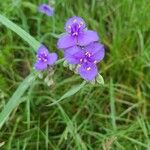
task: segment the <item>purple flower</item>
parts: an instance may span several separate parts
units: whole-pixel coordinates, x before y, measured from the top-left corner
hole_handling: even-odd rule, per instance
[[[85,21],[81,18],[76,16],[71,18],[66,22],[65,29],[67,33],[66,33],[60,37],[59,41],[58,39],[57,47],[60,49],[64,49],[68,48],[72,46],[78,45],[81,46],[85,46],[91,43],[92,42],[98,41],[99,39],[99,38],[96,32],[91,30],[87,30],[86,27]]]
[[[74,46],[65,50],[65,58],[68,62],[68,63],[72,64],[76,64],[78,65],[77,68],[78,68],[77,70],[81,77],[84,79],[89,81],[94,79],[96,76],[98,72],[96,64],[101,61],[104,57],[105,52],[104,47],[102,44],[98,43],[90,43],[90,44],[86,46],[83,48],[79,46]]]
[[[54,9],[48,5],[46,4],[41,4],[38,8],[39,11],[47,15],[48,16],[53,16],[54,12]]]
[[[35,64],[34,65],[35,69],[38,70],[43,70],[47,69],[48,65],[53,65],[57,59],[57,54],[55,53],[49,53],[48,49],[43,45],[41,45],[38,50],[37,53],[37,59]]]

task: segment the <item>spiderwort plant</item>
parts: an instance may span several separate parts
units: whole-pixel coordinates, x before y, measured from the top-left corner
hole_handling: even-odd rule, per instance
[[[91,30],[87,30],[86,28],[86,24],[84,20],[80,17],[74,16],[76,17],[73,17],[69,19],[68,20],[65,25],[65,27],[66,33],[65,33],[60,37],[58,41],[57,46],[60,49],[65,49],[76,45],[83,46],[90,44],[92,42],[98,41],[99,39],[99,38],[96,32]]]
[[[50,6],[46,4],[41,4],[41,6],[40,4],[38,8],[39,12],[46,14],[48,16],[53,16],[54,12],[54,9]]]
[[[84,47],[76,46],[74,46],[65,50],[64,52],[65,58],[69,64],[73,64],[77,65],[77,71],[84,80],[90,81],[94,79],[98,73],[98,70],[96,64],[101,61],[104,57],[105,52],[104,50],[104,46],[102,44],[95,42],[94,43],[90,43],[90,44]]]

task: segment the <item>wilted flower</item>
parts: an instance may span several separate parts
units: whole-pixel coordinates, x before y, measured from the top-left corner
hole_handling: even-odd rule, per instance
[[[102,44],[98,43],[94,42],[96,43],[91,43],[88,45],[84,47],[76,46],[69,48],[64,51],[65,55],[65,59],[71,64],[77,64],[77,71],[83,79],[90,81],[94,79],[98,73],[98,72],[96,64],[101,61],[104,57],[105,52],[104,47]]]
[[[34,65],[35,69],[38,70],[43,70],[48,69],[46,68],[50,65],[53,65],[57,59],[57,54],[55,53],[49,53],[48,49],[43,45],[41,45],[38,50],[37,53],[37,59],[35,64]]]
[[[85,21],[81,18],[76,16],[71,18],[66,22],[65,29],[67,33],[66,33],[60,37],[60,39],[58,41],[57,45],[59,49],[64,49],[68,48],[72,46],[78,45],[81,46],[85,46],[92,42],[98,41],[99,39],[99,38],[96,32],[91,30],[87,30],[86,27]]]
[[[48,16],[53,16],[54,12],[54,9],[50,6],[46,4],[41,4],[38,8],[39,11],[47,15]]]

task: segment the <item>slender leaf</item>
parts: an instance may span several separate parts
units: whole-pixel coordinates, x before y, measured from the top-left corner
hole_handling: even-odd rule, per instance
[[[82,88],[83,88],[86,83],[86,81],[84,81],[79,85],[77,85],[73,87],[68,91],[58,100],[48,105],[49,106],[50,106],[54,105],[58,103],[64,99],[69,97],[75,94]]]
[[[35,75],[35,72],[33,72],[27,77],[26,78],[23,82],[22,82],[14,93],[12,97],[10,98],[8,102],[5,106],[3,110],[0,114],[0,129],[8,118],[10,114],[15,107],[20,104],[21,99],[20,99],[21,97],[28,88],[32,83],[35,80],[37,73],[38,75],[37,71]]]
[[[16,33],[24,40],[36,51],[40,45],[40,43],[36,40],[29,34],[26,32],[21,28],[17,25],[2,15],[0,13],[0,23],[1,23],[6,26],[6,27],[10,29]]]
[[[15,107],[20,104],[21,100],[20,98],[21,98],[24,93],[34,81],[35,79],[39,74],[39,72],[35,71],[34,71],[28,76],[27,76],[19,86],[12,96],[9,100],[8,102],[0,114],[0,130],[4,124]],[[56,65],[62,62],[64,60],[62,59],[59,60],[55,62],[57,63],[55,63]]]
[[[112,121],[111,119],[113,128],[115,131],[117,129],[116,122],[116,115],[115,104],[114,93],[114,89],[113,82],[111,79],[110,84],[110,100],[111,114],[110,114]]]

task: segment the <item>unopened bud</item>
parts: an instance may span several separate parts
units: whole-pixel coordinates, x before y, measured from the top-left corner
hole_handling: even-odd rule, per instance
[[[97,78],[96,76],[96,80],[99,84],[104,85],[104,80],[102,76],[98,73]]]

